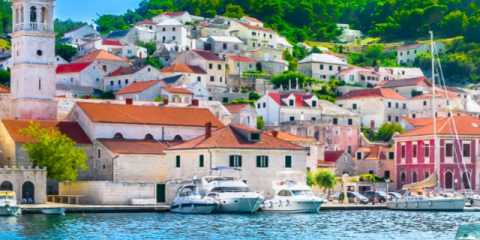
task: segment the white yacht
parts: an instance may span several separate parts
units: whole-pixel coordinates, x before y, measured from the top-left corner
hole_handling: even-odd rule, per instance
[[[17,202],[15,192],[11,191],[0,191],[0,216],[16,216],[21,214],[21,209],[18,205],[17,207]]]
[[[201,192],[199,186],[192,184],[187,184],[181,186],[177,191],[176,196],[170,208],[172,212],[178,213],[201,214],[207,214],[212,212],[218,209],[219,205],[218,201],[212,198]]]
[[[249,190],[248,185],[243,182],[241,178],[235,177],[213,176],[202,177],[202,188],[207,191],[209,196],[219,201],[219,205],[218,212],[227,213],[253,213],[257,211],[264,199],[260,194]]]
[[[280,179],[273,182],[273,187],[275,195],[273,199],[265,200],[261,208],[264,211],[282,212],[303,213],[313,212],[317,213],[324,202],[322,198],[315,196],[310,187],[305,184],[305,178],[301,172],[283,172],[278,174]]]

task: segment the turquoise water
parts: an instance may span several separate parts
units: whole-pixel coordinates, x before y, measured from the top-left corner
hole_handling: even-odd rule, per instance
[[[16,217],[0,217],[0,239],[81,239],[85,240],[94,239],[380,239],[436,239],[453,239],[459,225],[465,223],[480,223],[480,213],[468,212],[449,213],[445,212],[397,212],[379,210],[375,211],[325,211],[318,214],[281,214],[259,213],[251,215],[185,215],[166,213],[110,214],[68,214],[64,216],[26,215]]]

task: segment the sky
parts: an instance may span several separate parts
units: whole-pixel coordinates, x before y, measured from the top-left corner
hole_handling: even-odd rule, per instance
[[[133,10],[137,8],[140,1],[142,0],[55,0],[55,18],[66,19],[71,18],[72,20],[81,21],[92,23],[92,20],[97,18],[97,14],[121,14],[125,12],[129,9]]]

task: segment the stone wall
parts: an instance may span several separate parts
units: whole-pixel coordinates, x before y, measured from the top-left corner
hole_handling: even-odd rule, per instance
[[[24,202],[24,197],[30,199],[26,195],[28,194],[23,192],[23,187],[26,182],[30,182],[33,183],[34,199],[34,204],[44,204],[46,201],[46,187],[47,173],[46,169],[38,169],[4,168],[0,168],[0,184],[8,182],[12,185],[17,197],[17,200],[19,203]]]
[[[82,182],[63,182],[59,183],[59,195],[82,195],[85,197],[81,199],[81,204],[108,205],[130,205],[133,199],[156,199],[156,184],[149,182],[121,182],[99,181],[84,181]]]

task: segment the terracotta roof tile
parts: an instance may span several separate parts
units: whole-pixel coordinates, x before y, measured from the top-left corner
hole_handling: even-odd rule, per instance
[[[275,137],[282,140],[290,142],[298,142],[309,143],[316,142],[318,141],[314,138],[301,136],[292,134],[287,132],[279,131],[270,131],[272,132],[268,132],[267,134]]]
[[[57,66],[56,71],[57,74],[73,73],[77,73],[82,71],[92,64],[92,62],[84,62],[82,63],[78,63],[62,64]]]
[[[429,125],[433,123],[433,118],[402,118],[403,120],[411,125],[415,128],[422,127]]]
[[[399,87],[412,86],[417,86],[423,82],[425,82],[427,86],[432,86],[432,85],[428,79],[424,77],[420,77],[416,78],[402,79],[394,80],[384,81],[380,84],[378,84],[382,87],[387,88]]]
[[[345,151],[325,151],[324,154],[324,161],[330,163],[335,163]]]
[[[233,61],[239,62],[254,63],[255,63],[255,60],[251,58],[245,56],[237,55],[232,55],[227,58],[234,60]]]
[[[264,27],[256,26],[252,25],[242,22],[239,23],[246,27],[252,29],[264,31],[274,33],[276,32],[272,29]]]
[[[230,149],[271,149],[294,150],[307,150],[304,148],[297,145],[274,137],[264,133],[261,133],[261,141],[249,141],[242,136],[241,131],[250,130],[258,133],[258,130],[245,127],[235,126],[230,125],[212,132],[211,137],[205,139],[205,136],[201,136],[169,149],[173,150],[190,149],[209,149],[213,148]]]
[[[184,88],[178,87],[166,87],[162,89],[170,93],[186,94],[190,94],[193,95],[193,93],[189,90]]]
[[[102,40],[102,45],[115,46],[123,47],[123,45],[120,41],[116,40]]]
[[[353,90],[342,96],[337,99],[340,100],[349,99],[366,98],[381,98],[392,99],[405,100],[405,97],[404,97],[398,93],[390,89],[376,88],[372,88],[374,89],[367,89]]]
[[[128,60],[117,56],[111,53],[104,50],[98,50],[93,52],[74,61],[76,63],[87,62],[91,62],[97,60],[116,61],[128,62]]]
[[[309,93],[304,94],[298,93],[280,93],[276,92],[278,93],[269,93],[269,97],[273,99],[276,103],[282,106],[288,106],[281,100],[288,97],[293,94],[295,98],[295,107],[312,107],[306,103],[305,100],[311,99],[314,95]],[[317,102],[317,107],[319,107],[319,106]]]
[[[166,16],[175,17],[176,17],[184,15],[187,12],[183,11],[178,11],[180,12],[165,12],[160,15]]]
[[[456,131],[460,135],[480,135],[480,119],[472,117],[466,116],[456,116],[452,117],[446,118],[441,118],[437,119],[437,135],[443,135],[450,136],[456,134]],[[416,136],[429,135],[433,135],[433,119],[431,124],[407,132],[396,137],[397,138]]]
[[[165,155],[164,150],[171,147],[182,143],[183,142],[171,141],[166,141],[144,140],[138,140],[116,139],[99,139],[99,142],[102,144],[112,152],[118,154],[131,154],[154,155]]]
[[[183,64],[173,64],[173,65],[166,67],[160,70],[160,72],[173,72],[178,73],[176,72],[185,73],[206,74],[207,74],[204,70],[199,67],[195,66],[191,66]]]
[[[3,94],[10,93],[10,88],[9,88],[6,86],[2,84],[0,84],[0,94]]]
[[[115,93],[118,94],[126,94],[133,93],[142,92],[157,84],[161,84],[163,82],[160,80],[149,80],[151,81],[147,81],[135,82],[120,90]]]
[[[435,96],[438,98],[446,98],[453,99],[458,98],[458,95],[452,92],[439,89],[436,89],[435,92]],[[432,99],[433,97],[433,92],[431,91],[415,97],[412,99]]]
[[[262,23],[261,21],[257,19],[252,17],[244,16],[243,18],[253,22]]]
[[[109,77],[116,76],[129,75],[137,72],[141,70],[147,66],[144,66],[140,68],[138,67],[129,66],[125,67],[120,67],[108,75]]]
[[[194,50],[191,51],[193,52],[205,59],[211,61],[223,61],[223,59],[219,58],[216,54],[210,51]]]
[[[98,103],[77,102],[77,104],[86,114],[92,122],[111,123],[136,124],[155,125],[187,126],[204,127],[206,123],[211,122],[213,127],[223,127],[224,125],[209,109],[199,108],[180,108],[170,107],[148,106],[126,105],[120,104]]]
[[[72,139],[79,144],[91,144],[90,140],[80,126],[75,122],[54,121],[36,120],[33,122],[39,123],[42,128],[55,128]],[[14,142],[21,143],[33,142],[35,139],[26,136],[20,133],[20,130],[28,127],[32,121],[30,120],[22,120],[5,119],[1,120]]]
[[[136,25],[144,25],[142,24],[149,25],[155,25],[156,23],[149,19],[145,20],[144,20],[135,24]]]
[[[228,104],[224,106],[226,107],[224,108],[228,108],[227,109],[230,113],[234,113],[242,111],[246,106],[249,106],[246,104]]]

